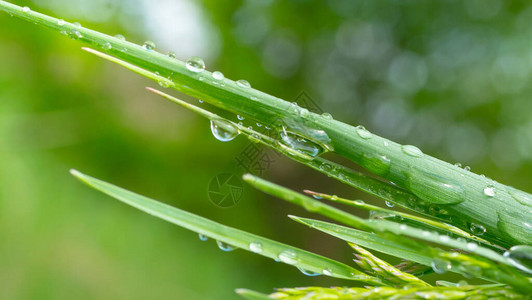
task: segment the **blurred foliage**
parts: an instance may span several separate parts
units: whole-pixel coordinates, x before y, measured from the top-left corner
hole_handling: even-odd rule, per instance
[[[0,14],[0,106],[0,260],[1,298],[153,298],[224,299],[235,297],[233,289],[242,286],[266,292],[277,286],[342,285],[340,281],[318,277],[305,277],[293,269],[241,251],[221,253],[212,242],[203,243],[192,234],[128,208],[82,186],[70,177],[67,171],[71,167],[220,222],[349,262],[351,250],[340,242],[310,230],[303,230],[285,217],[289,213],[305,215],[303,211],[246,188],[242,200],[234,207],[220,210],[207,199],[207,184],[220,171],[239,170],[234,159],[249,142],[241,138],[226,144],[219,143],[208,133],[208,122],[144,92],[144,86],[153,83],[79,51],[80,44],[27,23]],[[525,1],[480,0],[402,1],[237,1],[105,0],[95,1],[38,0],[13,2],[111,34],[120,33],[137,43],[152,39],[161,51],[174,51],[180,59],[196,54],[205,58],[209,70],[221,70],[228,78],[245,78],[255,87],[290,101],[304,90],[320,107],[340,120],[354,124],[362,123],[371,131],[398,142],[419,145],[425,153],[471,166],[475,171],[530,192],[528,185],[532,160],[532,103],[529,99],[532,58],[532,5]],[[307,188],[356,198],[362,195],[294,163],[280,163],[279,158],[266,175],[295,189]]]

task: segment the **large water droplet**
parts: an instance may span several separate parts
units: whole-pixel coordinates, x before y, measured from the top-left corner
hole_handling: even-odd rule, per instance
[[[360,125],[355,128],[356,133],[362,138],[365,139],[369,139],[373,136],[371,132],[370,132],[362,126]]]
[[[465,191],[461,183],[439,176],[439,175],[415,168],[412,168],[410,174],[408,174],[408,182],[410,191],[420,198],[435,204],[457,204],[462,202],[465,200],[464,195]]]
[[[244,117],[240,115],[237,115],[237,119],[240,120],[244,120]]]
[[[364,153],[363,157],[362,166],[374,174],[383,176],[389,173],[391,165],[391,160],[387,156],[383,155],[374,152],[372,153]]]
[[[434,258],[432,262],[431,261],[431,266],[435,273],[441,274],[445,273],[449,270],[451,269],[451,264],[449,261],[438,258]]]
[[[332,272],[330,268],[327,268],[322,270],[322,274],[329,276],[333,275],[332,274]]]
[[[263,249],[262,243],[256,241],[251,243],[250,242],[249,248],[251,252],[257,253],[261,253]]]
[[[331,114],[329,113],[324,112],[323,114],[322,112],[322,116],[326,119],[333,119]]]
[[[218,71],[214,71],[212,74],[212,77],[216,80],[223,80],[225,78],[222,72]]]
[[[385,201],[386,206],[390,207],[394,207],[396,205],[394,203],[389,201]]]
[[[316,157],[325,152],[324,148],[316,143],[303,137],[288,131],[284,130],[280,131],[280,143],[284,146],[294,150],[298,152],[311,157],[311,158]]]
[[[21,9],[25,12],[29,12],[32,10],[27,6],[25,6]]]
[[[211,131],[216,139],[220,141],[225,142],[233,140],[239,133],[238,129],[228,122],[221,120],[211,120]]]
[[[491,185],[488,186],[483,189],[483,193],[487,196],[490,197],[494,197],[495,195],[495,188]]]
[[[518,245],[512,247],[504,253],[504,257],[506,257],[511,264],[520,270],[532,274],[532,246],[524,245]]]
[[[278,256],[279,260],[287,264],[288,264],[292,265],[297,263],[297,257],[295,253],[293,251],[289,250],[284,250],[286,251],[282,251]]]
[[[314,272],[312,271],[306,270],[300,267],[297,267],[304,275],[309,276],[318,276],[322,274],[318,272]]]
[[[223,251],[227,252],[232,251],[236,249],[237,248],[233,246],[228,244],[221,241],[216,241],[219,248],[220,249]]]
[[[423,156],[423,152],[418,148],[412,145],[402,145],[401,148],[403,152],[410,156],[415,157],[421,157]]]
[[[202,234],[200,234],[198,235],[200,240],[203,241],[207,241],[208,239],[208,237]]]
[[[509,212],[511,211],[503,210],[505,211],[498,212],[498,219],[497,226],[499,230],[500,230],[516,241],[520,244],[532,244],[532,221],[529,216],[516,211]]]
[[[154,50],[156,47],[155,43],[151,41],[147,41],[143,44],[142,48],[146,50]]]
[[[125,36],[124,36],[120,34],[116,34],[114,37],[119,40],[123,41],[127,41],[126,40]]]
[[[239,80],[237,80],[236,83],[239,87],[246,88],[250,88],[251,86],[249,82],[245,80],[241,79]]]
[[[205,69],[205,64],[203,60],[201,58],[197,57],[190,57],[186,62],[186,68],[190,71],[197,73],[203,72]]]
[[[471,223],[469,226],[469,228],[472,234],[477,235],[481,235],[485,233],[486,231],[485,227],[482,225],[474,223]]]
[[[102,49],[106,50],[110,50],[112,47],[110,43],[108,42],[104,42],[101,46]]]

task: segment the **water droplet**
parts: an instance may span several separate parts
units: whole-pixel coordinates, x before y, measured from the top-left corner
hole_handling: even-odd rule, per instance
[[[390,207],[394,207],[396,205],[394,203],[389,201],[385,201],[386,206]]]
[[[366,203],[362,200],[354,200],[354,202],[353,200],[354,204],[359,205],[363,205]]]
[[[439,238],[441,242],[446,243],[450,241],[450,237],[446,235],[440,235],[440,237]]]
[[[211,131],[216,139],[220,141],[225,142],[233,140],[239,133],[239,131],[231,124],[225,121],[221,120],[211,120]]]
[[[451,263],[448,261],[438,258],[434,258],[432,262],[431,261],[431,266],[435,273],[441,274],[445,273],[449,270],[451,269]]]
[[[257,127],[262,127],[262,124],[257,122],[257,124],[256,122]]]
[[[304,275],[309,276],[318,276],[322,274],[318,272],[314,272],[312,271],[306,270],[300,267],[297,267]]]
[[[421,157],[423,156],[423,152],[418,148],[412,145],[402,145],[401,147],[403,152],[413,157]]]
[[[462,202],[466,199],[464,197],[465,191],[461,183],[444,178],[438,175],[421,169],[413,168],[410,174],[408,174],[408,186],[410,191],[417,196],[422,199],[429,201],[434,204],[457,204]]]
[[[466,171],[470,171],[471,170],[470,166],[465,166],[464,169]]]
[[[458,162],[453,165],[459,168],[463,167],[462,166],[462,164]]]
[[[532,208],[532,195],[529,194],[516,189],[513,189],[513,188],[509,190],[510,195],[521,204],[527,206],[531,206]]]
[[[119,40],[123,41],[127,41],[126,40],[125,36],[124,36],[120,34],[116,34],[114,37]]]
[[[405,229],[406,231],[407,227],[405,224],[401,224],[399,227],[399,229],[404,231]]]
[[[25,6],[21,9],[25,12],[29,12],[32,10],[27,6]]]
[[[250,251],[256,253],[261,253],[262,251],[262,243],[256,241],[251,243],[250,242],[249,247]]]
[[[102,44],[101,48],[105,50],[108,50],[112,48],[111,44],[108,42],[106,42]]]
[[[311,196],[314,197],[312,198],[319,200],[324,198],[318,195],[315,194]]]
[[[243,116],[239,115],[237,115],[237,119],[240,120],[244,120],[245,118]]]
[[[322,112],[322,116],[326,119],[332,119],[332,115],[329,113],[324,112],[323,114]]]
[[[471,223],[469,226],[469,228],[472,234],[477,235],[481,235],[485,233],[486,231],[485,227],[479,224]]]
[[[202,234],[199,234],[199,239],[202,241],[207,241],[208,239],[208,237]]]
[[[148,50],[150,51],[155,49],[156,47],[155,43],[151,41],[145,41],[142,47],[143,49]]]
[[[284,250],[286,251],[282,251],[278,256],[279,260],[287,264],[288,264],[292,265],[297,263],[297,257],[295,253],[293,251],[289,250]]]
[[[490,185],[485,188],[484,188],[483,192],[486,196],[490,197],[494,197],[495,195],[495,188],[491,185]]]
[[[286,131],[284,127],[283,130],[279,132],[281,145],[289,148],[305,155],[310,156],[310,158],[316,157],[325,152],[325,149],[319,145],[303,137],[291,132]]]
[[[83,37],[81,33],[77,30],[73,29],[72,31],[71,29],[69,36],[73,39],[78,39]]]
[[[66,22],[62,19],[58,19],[57,22],[57,23],[59,26],[63,26],[65,23]]]
[[[169,52],[167,53],[169,54],[167,54],[169,58],[175,59],[176,57],[176,53],[171,51]]]
[[[478,248],[478,244],[472,242],[468,242],[466,245],[466,248],[471,251],[473,251]]]
[[[228,244],[221,241],[216,241],[217,244],[220,250],[227,252],[232,251],[236,249],[237,248],[233,246]]]
[[[204,103],[204,101],[200,99],[198,99],[199,103]]]
[[[391,161],[387,156],[383,155],[374,152],[372,153],[364,153],[363,156],[364,159],[361,164],[365,168],[369,171],[375,174],[380,175],[385,175],[389,173],[391,165]]]
[[[386,148],[387,147],[389,146],[389,142],[385,140],[384,139],[383,144]]]
[[[370,132],[362,126],[360,125],[355,128],[356,133],[362,138],[365,139],[370,139],[372,137],[372,133]]]
[[[222,72],[218,71],[214,71],[212,74],[212,77],[216,80],[223,80],[225,78]]]
[[[332,272],[330,268],[326,268],[328,269],[323,269],[322,272],[322,274],[329,276],[333,275],[332,274]]]
[[[506,257],[511,264],[520,270],[532,274],[532,246],[524,245],[519,245],[511,247],[508,251],[505,252],[503,256]]]
[[[79,22],[76,22],[72,23],[74,26],[78,28],[78,29],[82,27],[82,26]]]
[[[460,280],[457,284],[457,287],[467,286],[468,284],[468,282],[464,280]]]
[[[249,82],[245,80],[241,79],[239,80],[237,80],[236,83],[239,87],[246,88],[250,88],[251,86]]]
[[[197,57],[190,57],[186,62],[186,68],[190,71],[197,73],[203,72],[205,69],[205,64],[203,60],[201,58]]]

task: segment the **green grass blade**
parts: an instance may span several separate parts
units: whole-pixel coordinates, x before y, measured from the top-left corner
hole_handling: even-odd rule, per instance
[[[355,280],[378,285],[383,285],[380,280],[364,274],[353,268],[338,262],[313,253],[290,246],[246,232],[223,225],[207,219],[137,194],[73,170],[72,174],[86,184],[112,197],[147,213],[182,227],[217,240],[232,246],[249,251],[274,259],[314,272],[323,273],[324,270],[328,270],[332,277]],[[251,244],[256,246],[250,249]]]
[[[246,299],[251,300],[266,300],[273,299],[269,297],[269,295],[246,289],[238,289],[237,288],[236,293]]]

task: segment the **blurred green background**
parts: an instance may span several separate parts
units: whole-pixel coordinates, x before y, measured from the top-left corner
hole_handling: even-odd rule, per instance
[[[206,189],[212,177],[224,171],[243,173],[234,160],[250,142],[241,137],[230,143],[220,143],[210,135],[209,122],[144,91],[144,87],[158,85],[80,50],[81,44],[49,30],[0,14],[0,263],[0,299],[110,299],[234,299],[234,289],[241,286],[269,293],[274,287],[347,285],[352,283],[323,277],[305,277],[296,269],[241,250],[228,253],[220,251],[212,240],[201,242],[195,234],[134,210],[77,182],[68,173],[70,167],[219,222],[349,262],[352,256],[347,245],[288,220],[287,214],[317,217],[245,186],[240,203],[224,210],[210,203]],[[220,70],[230,79],[246,78],[256,88],[292,102],[304,90],[323,110],[350,124],[362,124],[371,131],[398,142],[417,145],[427,153],[450,162],[458,162],[492,178],[530,192],[532,131],[531,73],[532,59],[532,5],[527,1],[480,0],[410,1],[316,1],[128,0],[37,0],[12,2],[113,35],[122,34],[137,44],[152,39],[160,52],[174,51],[181,60],[194,55],[204,58],[209,70]],[[296,190],[309,189],[372,201],[369,197],[293,162],[276,157],[265,177]]]

